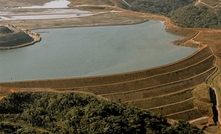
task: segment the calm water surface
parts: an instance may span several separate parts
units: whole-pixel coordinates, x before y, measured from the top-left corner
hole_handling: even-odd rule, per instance
[[[23,7],[21,8],[68,8],[68,4],[70,4],[70,1],[66,0],[56,0],[46,3],[42,6],[37,6]]]
[[[192,48],[176,46],[172,44],[173,41],[182,37],[180,37],[166,33],[164,24],[160,22],[151,21],[140,24],[121,26],[109,26],[74,28],[48,29],[43,29],[34,31],[40,33],[42,37],[42,41],[31,46],[12,50],[0,51],[0,81],[16,81],[34,79],[42,79],[68,77],[76,77],[111,74],[133,71],[148,68],[154,67],[179,60],[191,54],[197,50],[196,48]]]
[[[6,10],[0,11],[0,21],[11,20],[18,20],[43,19],[54,19],[69,18],[82,17],[95,15],[97,13],[93,13],[88,11],[84,11],[76,9],[72,9],[68,8],[68,4],[70,4],[70,1],[66,0],[56,0],[46,3],[42,6],[38,6],[20,7],[14,7],[9,9],[11,10]],[[16,10],[20,10],[21,9],[36,9],[34,10],[27,10],[19,12]],[[35,10],[37,9],[45,9],[43,10]],[[14,13],[15,12],[17,13]]]

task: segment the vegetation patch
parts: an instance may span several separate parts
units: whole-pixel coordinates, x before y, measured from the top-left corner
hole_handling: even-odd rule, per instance
[[[62,134],[75,133],[79,134],[86,133],[118,134],[124,133],[137,134],[147,134],[145,133],[154,134],[167,134],[190,133],[199,134],[204,133],[197,128],[192,126],[185,122],[180,121],[171,125],[167,123],[167,120],[163,117],[152,114],[148,111],[139,109],[130,105],[125,105],[96,99],[95,97],[85,95],[81,95],[72,93],[49,93],[45,92],[31,93],[19,92],[21,93],[12,93],[7,97],[0,101],[0,107],[1,111],[5,111],[5,113],[0,114],[0,132],[5,133],[22,133],[26,134],[31,133],[39,133],[46,134],[53,133]]]
[[[195,6],[190,5],[179,9],[173,12],[172,12],[170,16],[172,20],[180,26],[184,27],[197,28],[221,28],[221,11],[217,11],[216,15],[213,10],[209,9],[208,7],[202,6],[197,7]]]
[[[128,3],[130,3],[131,7],[132,10],[136,11],[149,12],[157,14],[167,15],[171,12],[182,7],[190,4],[196,1],[194,0],[154,0],[156,1],[148,0],[127,0]]]
[[[122,8],[131,9],[129,10],[144,12],[158,14],[164,15],[171,18],[176,24],[182,27],[199,28],[221,28],[221,10],[216,10],[213,6],[220,3],[215,2],[215,0],[212,0],[212,2],[207,2],[211,0],[205,0],[206,4],[203,4],[202,2],[195,5],[196,0],[143,0],[127,0],[127,2],[132,6],[126,6],[126,4],[120,4]]]

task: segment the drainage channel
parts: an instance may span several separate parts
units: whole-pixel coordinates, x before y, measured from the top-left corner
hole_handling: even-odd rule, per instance
[[[214,89],[210,87],[209,92],[210,90],[210,95],[211,101],[213,104],[212,111],[213,109],[213,120],[216,125],[219,121],[219,117],[218,119],[219,116],[219,113],[217,109],[217,100],[216,93]]]

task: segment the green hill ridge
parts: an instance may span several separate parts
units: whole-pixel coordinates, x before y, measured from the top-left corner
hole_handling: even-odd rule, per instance
[[[203,1],[202,3],[196,4],[196,0],[144,0],[127,0],[127,2],[132,6],[129,6],[119,0],[116,1],[119,1],[119,5],[123,8],[129,9],[135,11],[151,13],[164,15],[170,18],[178,25],[182,27],[195,28],[221,28],[221,11],[219,6],[208,5],[215,2],[216,3],[215,5],[221,4],[220,3],[220,1],[214,0],[207,1],[207,0]]]
[[[98,99],[92,96],[73,93],[61,93],[39,92],[32,93],[28,92],[21,92],[17,93],[13,93],[0,101],[0,132],[8,134],[18,134],[37,133],[48,134],[52,133],[63,134],[77,133],[78,134],[90,133],[97,134],[136,134],[175,134],[187,134],[189,133],[200,134],[204,132],[184,121],[180,121],[171,125],[167,123],[166,118],[132,106]]]

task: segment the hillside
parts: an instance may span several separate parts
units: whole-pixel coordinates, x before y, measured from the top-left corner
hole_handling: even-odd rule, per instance
[[[126,0],[128,4],[123,3],[119,0],[117,0],[122,8],[129,9],[134,11],[145,12],[164,15],[169,17],[178,25],[182,27],[197,28],[221,28],[221,9],[220,11],[221,5],[220,7],[221,2],[217,0],[181,0],[183,1],[175,0],[154,0],[156,1],[148,0]],[[130,6],[127,5],[129,4]]]
[[[14,133],[20,133],[25,134],[29,133],[44,134],[49,134],[54,133],[61,134],[78,133],[76,134],[87,133],[118,134],[124,133],[137,134],[144,134],[148,133],[161,134],[168,134],[189,133],[200,134],[203,132],[198,129],[183,121],[180,121],[171,125],[167,123],[167,120],[161,116],[155,115],[147,111],[136,108],[130,105],[125,105],[117,103],[107,101],[103,100],[99,100],[94,97],[90,96],[71,93],[51,93],[45,92],[27,93],[21,92],[19,93],[13,93],[8,96],[0,101],[0,132],[13,134]]]

